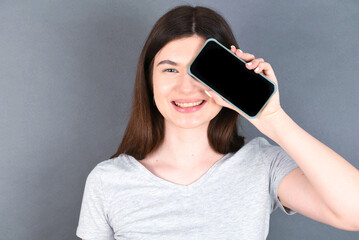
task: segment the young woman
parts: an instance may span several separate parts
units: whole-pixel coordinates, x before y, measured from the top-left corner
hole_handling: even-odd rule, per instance
[[[247,143],[237,132],[237,118],[240,113],[217,95],[187,73],[188,66],[208,38],[215,38],[247,63],[247,68],[264,75],[278,84],[276,77],[270,64],[252,54],[243,52],[233,46],[238,46],[230,28],[224,19],[213,10],[203,7],[180,6],[171,10],[159,19],[153,28],[140,55],[136,78],[133,107],[131,117],[118,152],[110,159],[99,163],[91,172],[87,178],[77,232],[77,236],[84,239],[239,239],[265,239],[268,234],[270,214],[278,207],[289,215],[297,212],[317,221],[342,229],[352,231],[359,230],[359,171],[339,155],[310,135],[296,124],[281,107],[278,90],[256,119],[247,119],[260,131],[280,146],[272,146],[264,137],[258,137]]]

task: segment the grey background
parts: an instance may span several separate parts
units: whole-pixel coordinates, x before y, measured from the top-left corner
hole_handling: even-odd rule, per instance
[[[45,239],[49,240],[78,239],[75,235],[86,177],[96,164],[107,159],[116,152],[129,117],[136,65],[141,49],[148,34],[156,20],[171,8],[186,2],[161,0],[151,1],[93,1],[68,0],[58,1],[8,1],[0,1],[0,224],[0,239]],[[359,133],[358,82],[357,71],[359,67],[357,38],[359,40],[359,5],[358,1],[273,1],[220,1],[186,1],[192,4],[208,6],[222,14],[231,25],[241,49],[263,58],[272,65],[278,79],[282,107],[302,128],[337,152],[358,168],[359,160],[357,137]],[[359,239],[359,233],[343,231],[314,221],[298,214],[291,217],[277,210],[271,217],[269,239]],[[242,119],[242,132],[248,139],[263,135],[246,120]]]

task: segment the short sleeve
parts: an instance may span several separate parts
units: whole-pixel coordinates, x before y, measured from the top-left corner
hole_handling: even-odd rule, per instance
[[[275,211],[278,207],[284,212],[288,215],[292,215],[296,213],[294,210],[284,207],[278,198],[277,193],[278,188],[280,183],[287,174],[296,168],[298,168],[298,166],[294,160],[279,146],[272,146],[269,151],[267,151],[268,156],[271,160],[270,167],[270,180],[269,189],[271,200],[271,212]]]
[[[114,234],[112,229],[109,223],[106,211],[106,203],[104,194],[102,189],[102,185],[101,178],[99,170],[95,167],[88,176],[86,180],[82,202],[78,226],[76,231],[76,235],[81,238],[87,240],[114,240]]]

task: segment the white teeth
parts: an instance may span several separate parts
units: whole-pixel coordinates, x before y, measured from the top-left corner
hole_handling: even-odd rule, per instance
[[[182,103],[174,102],[175,104],[176,105],[180,107],[190,107],[197,106],[203,103],[205,101],[203,100],[201,101],[190,103]]]

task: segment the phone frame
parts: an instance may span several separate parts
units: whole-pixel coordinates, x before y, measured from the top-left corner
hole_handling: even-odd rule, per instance
[[[194,58],[189,65],[187,69],[187,72],[193,77],[199,81],[207,87],[218,94],[224,100],[227,102],[243,114],[250,119],[254,119],[258,117],[258,116],[262,111],[276,92],[277,90],[277,85],[271,80],[266,77],[261,73],[259,73],[263,78],[267,80],[272,84],[273,84],[274,88],[273,92],[263,106],[258,112],[255,116],[250,116],[233,104],[215,90],[207,85],[207,84],[200,79],[195,76],[190,70],[193,62],[197,59],[197,57],[201,52],[204,47],[210,42],[213,41],[230,53],[235,57],[241,61],[242,63],[246,64],[246,62],[241,59],[235,54],[224,46],[218,41],[214,38],[208,38],[202,47]],[[249,71],[253,71],[254,70],[246,69]]]

